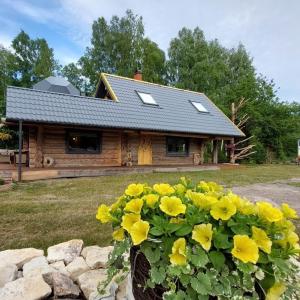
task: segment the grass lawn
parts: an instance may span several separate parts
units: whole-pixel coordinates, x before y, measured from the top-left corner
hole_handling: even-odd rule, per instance
[[[292,165],[272,165],[268,166],[250,166],[233,169],[226,169],[218,171],[207,171],[183,173],[163,173],[110,176],[94,178],[61,179],[18,184],[12,190],[0,193],[0,250],[11,248],[34,247],[46,249],[50,245],[75,238],[83,239],[86,245],[95,244],[104,245],[109,244],[111,231],[110,226],[100,224],[95,218],[97,208],[100,203],[110,204],[121,194],[129,183],[136,182],[146,182],[150,184],[161,182],[175,183],[182,176],[188,176],[195,181],[204,180],[212,180],[228,186],[265,182],[296,177],[300,177],[300,168]]]

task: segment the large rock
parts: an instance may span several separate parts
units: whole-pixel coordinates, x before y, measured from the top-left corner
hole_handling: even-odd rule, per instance
[[[18,269],[16,265],[14,264],[9,263],[5,264],[0,263],[0,288],[2,288],[5,284],[14,280],[17,279],[18,273]]]
[[[79,286],[87,299],[89,299],[90,295],[98,290],[97,289],[97,288],[100,282],[104,281],[107,277],[106,270],[104,269],[100,269],[98,270],[91,270],[84,273],[78,277],[78,282]]]
[[[114,282],[112,282],[108,287],[106,290],[107,291],[103,294],[101,296],[98,291],[95,291],[91,293],[88,299],[89,300],[116,300],[116,292],[118,288],[118,285]],[[126,300],[128,299],[124,299],[122,300]]]
[[[23,276],[26,277],[31,277],[35,276],[40,275],[51,273],[56,271],[54,268],[48,265],[48,262],[45,256],[40,256],[42,257],[37,257],[28,262],[29,263],[24,264],[23,269]]]
[[[52,291],[49,285],[43,280],[42,276],[38,276],[34,277],[21,278],[16,280],[8,283],[0,290],[0,300],[38,300],[43,299],[51,294]]]
[[[104,247],[94,246],[90,246],[84,248],[81,254],[86,260],[87,265],[92,269],[105,268],[107,265],[108,257],[110,253],[113,249],[113,246]]]
[[[74,260],[74,259],[80,255],[83,245],[83,241],[81,240],[72,240],[62,243],[49,247],[47,251],[48,255],[47,259],[48,259],[49,263],[51,263],[62,260],[67,264],[68,264]]]
[[[49,265],[51,266],[51,267],[55,269],[61,273],[66,275],[69,276],[70,276],[69,272],[66,269],[66,267],[63,261],[59,261],[55,262]]]
[[[82,274],[90,270],[89,266],[88,266],[83,257],[76,257],[66,268],[67,272],[69,273],[72,280],[77,281],[78,277]]]
[[[115,299],[118,300],[134,300],[134,298],[132,290],[132,280],[130,272],[125,279],[119,284]]]
[[[53,287],[53,291],[55,299],[56,298],[77,298],[80,294],[80,290],[78,286],[74,284],[72,280],[67,276],[59,272],[53,272],[55,273],[48,274],[43,276],[45,281],[51,286]]]
[[[18,269],[22,268],[25,263],[36,257],[42,256],[44,255],[44,251],[33,248],[23,248],[25,249],[5,250],[0,252],[0,262],[3,263],[11,263],[17,265]]]

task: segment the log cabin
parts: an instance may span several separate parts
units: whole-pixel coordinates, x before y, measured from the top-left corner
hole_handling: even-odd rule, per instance
[[[218,141],[223,140],[228,140],[234,137],[245,136],[208,97],[201,93],[143,81],[141,72],[136,72],[133,78],[129,78],[102,73],[94,97],[81,96],[79,91],[71,84],[63,78],[50,77],[38,83],[30,89],[10,86],[7,88],[6,111],[6,124],[10,126],[19,126],[19,150],[27,153],[27,164],[29,168],[59,168],[131,166],[199,165],[204,163],[204,148],[209,142],[212,146],[212,163],[218,163]],[[19,166],[22,158],[19,154]]]

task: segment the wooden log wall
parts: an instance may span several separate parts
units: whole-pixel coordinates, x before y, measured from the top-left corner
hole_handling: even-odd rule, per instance
[[[40,151],[42,151],[44,157],[50,157],[54,159],[54,163],[53,167],[89,167],[112,166],[121,166],[121,133],[112,131],[99,131],[102,136],[102,151],[98,154],[72,154],[66,153],[66,143],[65,139],[66,135],[66,129],[62,128],[46,127],[43,128],[43,139],[42,150],[38,147],[40,136],[38,139],[38,132],[36,128],[31,128],[29,136],[29,145],[30,167],[38,167],[36,164],[36,158],[40,155]]]

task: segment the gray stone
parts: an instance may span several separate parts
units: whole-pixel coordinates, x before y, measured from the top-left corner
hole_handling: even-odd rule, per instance
[[[34,277],[24,277],[8,283],[0,290],[0,300],[38,300],[43,299],[50,295],[52,291],[49,285],[43,280],[42,276],[38,276]]]
[[[6,264],[0,264],[0,288],[4,286],[5,284],[14,280],[17,279],[18,273],[18,269],[16,265],[14,264],[8,263]]]
[[[113,249],[113,246],[103,247],[95,246],[91,246],[89,247],[85,247],[82,252],[81,254],[86,260],[87,265],[92,269],[105,268],[107,265],[108,257],[110,253]]]
[[[67,272],[69,273],[71,278],[73,281],[77,281],[78,277],[82,274],[86,272],[90,269],[87,264],[83,257],[76,257],[66,268]]]
[[[116,300],[135,300],[132,290],[132,280],[130,272],[125,279],[119,284],[116,296]]]
[[[105,293],[105,294],[100,295],[98,291],[95,291],[91,293],[88,299],[91,300],[115,300],[116,298],[116,292],[118,288],[118,285],[114,282],[112,282],[108,287]]]
[[[88,300],[90,296],[90,295],[98,290],[97,289],[97,288],[100,282],[104,281],[107,277],[106,270],[104,269],[101,269],[97,270],[91,270],[86,272],[82,274],[78,277],[78,283],[84,295]]]
[[[53,267],[49,266],[47,261],[46,257],[42,256],[41,257],[37,257],[28,262],[29,263],[24,264],[23,269],[23,276],[26,277],[31,277],[39,275],[41,275],[54,272],[56,271]]]
[[[16,265],[19,269],[23,267],[23,265],[32,259],[36,257],[42,256],[44,255],[44,251],[33,248],[23,248],[25,249],[5,250],[0,252],[0,261],[3,263],[11,263]]]
[[[81,240],[72,240],[62,243],[49,247],[47,251],[48,255],[47,258],[49,263],[57,262],[58,261],[62,260],[67,264],[68,264],[74,260],[74,259],[80,255],[83,245],[83,241]]]
[[[65,265],[63,261],[59,261],[55,262],[49,265],[53,268],[60,272],[60,273],[65,274],[65,275],[70,276],[69,272],[67,270]]]
[[[55,273],[48,274],[43,276],[45,281],[51,286],[53,287],[53,289],[54,297],[59,298],[77,298],[80,294],[80,290],[78,286],[74,284],[72,280],[66,275],[63,274],[59,272],[53,272]]]

